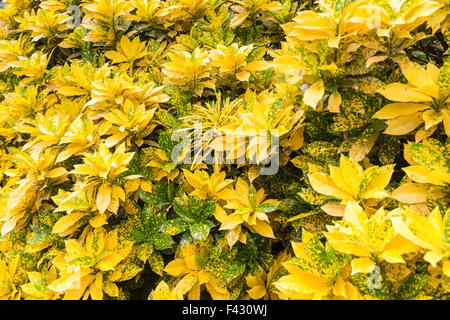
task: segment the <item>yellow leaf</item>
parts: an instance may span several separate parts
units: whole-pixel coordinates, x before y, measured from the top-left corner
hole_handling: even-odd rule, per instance
[[[409,133],[414,130],[423,123],[422,113],[417,113],[408,115],[404,116],[401,116],[391,120],[388,120],[386,123],[388,126],[384,133],[384,134],[397,135],[405,135]]]
[[[154,300],[183,300],[183,296],[176,290],[171,291],[169,287],[165,281],[161,281],[152,293],[150,294],[149,299]]]
[[[108,207],[110,203],[111,199],[111,189],[108,185],[104,184],[102,185],[101,185],[98,191],[96,201],[97,207],[100,213],[103,213]]]
[[[56,178],[61,176],[67,174],[67,170],[64,168],[62,167],[58,167],[60,168],[56,168],[47,173],[47,178]]]
[[[275,238],[271,225],[268,223],[257,219],[256,224],[252,225],[252,228],[259,234],[265,237],[271,238]]]
[[[174,276],[178,276],[189,272],[190,271],[187,267],[185,263],[184,259],[175,259],[168,263],[164,269],[169,275]]]
[[[351,261],[352,271],[352,275],[358,273],[370,273],[374,271],[372,270],[374,270],[376,263],[369,258],[356,258]]]
[[[344,216],[345,209],[345,205],[332,203],[331,203],[321,206],[321,209],[326,213],[331,216],[340,217]]]
[[[330,95],[328,102],[328,108],[330,112],[335,113],[339,113],[340,111],[340,107],[342,100],[341,96],[339,92],[334,92],[334,93]]]
[[[297,58],[293,56],[282,56],[275,59],[275,60],[271,62],[275,69],[279,71],[280,72],[290,74],[296,74],[300,72],[301,70],[305,69],[305,63]]]
[[[106,294],[111,297],[118,297],[119,295],[119,289],[115,283],[108,281],[104,281],[103,284],[103,289]]]
[[[335,197],[341,199],[352,199],[352,197],[349,193],[342,189],[337,186],[334,182],[331,177],[323,173],[314,173],[309,175],[308,174],[311,185],[315,191],[326,195]]]
[[[324,88],[324,84],[323,80],[318,80],[320,81],[317,81],[308,88],[304,93],[303,100],[306,105],[310,106],[315,109],[320,100],[322,99],[325,91]]]
[[[393,103],[385,106],[380,110],[373,115],[373,118],[380,119],[392,119],[396,118],[400,116],[410,115],[430,108],[430,106],[425,104],[405,103]]]
[[[308,295],[310,295],[310,298],[319,299],[327,295],[331,289],[331,285],[328,279],[319,277],[315,275],[307,273],[302,271],[298,268],[297,274],[293,275],[288,275],[281,278],[277,281],[273,283],[274,286],[292,299],[307,299]]]
[[[388,185],[391,179],[392,175],[394,171],[394,165],[388,165],[379,168],[376,172],[376,176],[370,180],[370,182],[363,191],[361,196],[363,199],[378,198],[383,198],[389,196],[384,190]],[[370,177],[371,173],[370,168],[365,171],[365,174]]]
[[[340,277],[339,277],[334,284],[332,289],[333,295],[338,296],[344,296],[346,293],[346,284],[344,280]]]
[[[365,157],[371,150],[375,144],[379,136],[379,133],[377,133],[372,135],[369,139],[361,138],[356,141],[352,146],[349,152],[349,157],[353,160],[357,162],[362,161]]]
[[[98,228],[108,223],[107,221],[108,217],[107,215],[103,213],[104,214],[99,214],[89,220],[89,224],[94,228]]]
[[[263,298],[267,292],[265,287],[260,285],[257,285],[248,290],[247,291],[251,299],[257,300]]]
[[[189,292],[188,295],[188,300],[200,300],[201,290],[200,284],[199,281],[197,281]]]
[[[445,132],[447,136],[450,136],[450,110],[447,110],[445,109],[441,111],[443,119],[443,121]],[[450,103],[448,100],[447,103]]]
[[[385,250],[378,256],[381,258],[390,263],[403,263],[405,262],[401,255],[398,251],[392,250]]]
[[[196,272],[190,272],[181,279],[177,284],[175,288],[175,289],[183,295],[190,291],[198,281],[197,274]]]
[[[444,255],[440,252],[432,251],[428,251],[424,256],[424,260],[428,262],[434,267],[435,267],[438,262],[442,259]]]
[[[123,257],[117,253],[116,252],[112,252],[107,256],[99,261],[96,266],[99,270],[104,271],[112,271],[119,262],[123,260]]]
[[[232,248],[234,245],[239,239],[241,232],[241,227],[240,225],[228,231],[226,236],[227,242],[230,248]]]
[[[437,10],[443,6],[444,4],[439,3],[434,1],[418,1],[417,4],[411,6],[403,12],[399,19],[409,24],[413,23],[418,19],[424,17],[430,16]]]
[[[90,93],[86,90],[78,87],[66,86],[62,86],[64,87],[60,87],[57,91],[59,93],[66,96],[70,96],[85,95]]]
[[[399,253],[401,255],[405,253],[408,253],[417,251],[421,248],[415,244],[411,241],[405,238],[399,234],[396,234],[385,246],[385,251],[390,251],[390,252],[394,251]]]
[[[427,196],[427,186],[422,184],[412,183],[406,183],[401,186],[392,192],[391,197],[401,202],[410,204],[426,202]]]
[[[49,289],[58,292],[63,292],[67,290],[72,288],[79,280],[80,282],[81,274],[82,273],[76,272],[72,273],[67,273],[58,279],[54,281],[50,284],[48,286]]]
[[[443,263],[443,267],[442,267],[444,275],[448,277],[450,277],[450,260],[445,260]]]
[[[230,22],[230,26],[231,28],[235,28],[242,24],[246,19],[248,17],[249,13],[250,12],[246,11],[239,14],[238,14],[232,18]]]
[[[365,67],[368,68],[373,64],[379,62],[381,62],[387,59],[389,57],[384,55],[380,56],[374,56],[367,59]]]
[[[101,273],[97,273],[95,276],[95,278],[94,282],[90,285],[89,289],[90,295],[93,300],[102,300],[103,298],[103,284],[102,275]]]
[[[227,213],[226,212],[220,205],[216,204],[216,208],[214,213],[214,217],[220,222],[224,222],[222,221],[227,217]]]
[[[271,67],[271,64],[266,61],[262,60],[258,60],[260,61],[253,61],[247,64],[245,68],[247,71],[251,72],[262,71],[267,69]]]
[[[264,9],[271,11],[281,10],[283,7],[281,3],[277,1],[273,1],[264,6]]]
[[[435,209],[426,217],[418,213],[408,210],[404,212],[405,217],[395,216],[391,217],[392,224],[396,233],[411,241],[415,244],[430,251],[439,252],[443,246],[443,237],[444,229],[439,209]],[[436,256],[430,253],[430,258],[432,259]]]
[[[439,98],[439,88],[437,79],[433,76],[429,77],[427,71],[423,67],[416,63],[410,62],[402,68],[402,73],[407,79],[409,84],[411,84],[417,88],[422,92],[428,94],[437,99]],[[429,66],[433,66],[430,63]]]
[[[330,166],[330,175],[336,185],[337,185],[348,193],[352,195],[358,195],[363,172],[363,170],[360,165],[356,162],[342,155],[340,159],[340,164],[339,168]]]
[[[412,165],[403,169],[409,178],[416,182],[421,183],[430,183],[436,185],[441,185],[441,186],[445,185],[445,173],[441,174],[433,175],[431,170],[419,165]],[[440,178],[442,177],[443,179]]]
[[[250,77],[250,73],[247,71],[240,71],[242,72],[236,73],[236,78],[240,81],[248,81],[249,77]]]
[[[288,142],[289,144],[289,148],[292,150],[297,150],[301,148],[303,146],[304,142],[304,131],[305,127],[303,125],[295,130],[294,131],[289,138]],[[260,170],[260,168],[257,169]]]
[[[431,102],[434,100],[430,96],[421,92],[412,86],[410,85],[398,83],[392,83],[376,91],[388,99],[393,101],[406,102]]]
[[[229,230],[234,228],[244,222],[244,218],[239,214],[230,214],[224,218],[221,225],[220,230]]]
[[[52,231],[52,233],[62,233],[75,224],[82,218],[89,214],[86,212],[73,212],[59,219],[54,225]]]

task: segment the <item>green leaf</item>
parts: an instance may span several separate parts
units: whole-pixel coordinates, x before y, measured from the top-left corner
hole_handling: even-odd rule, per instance
[[[122,273],[118,281],[116,282],[120,282],[128,280],[134,277],[140,272],[142,271],[142,268],[137,265],[133,263],[127,262],[129,263],[124,264],[122,269]]]
[[[149,237],[149,242],[153,245],[154,245],[157,250],[163,250],[168,248],[172,246],[174,243],[173,239],[168,234],[162,233],[155,233]]]
[[[166,154],[169,159],[171,158],[171,154],[173,147],[179,143],[176,141],[172,141],[171,134],[170,132],[160,132],[158,139],[158,143],[161,149],[165,151]]]
[[[323,244],[318,237],[304,230],[302,232],[302,245],[308,257],[306,258],[294,258],[289,262],[295,265],[304,271],[310,273],[333,280],[339,275],[343,268],[347,266],[352,256],[341,254],[335,251],[333,247]]]
[[[170,235],[160,232],[161,228],[166,221],[166,216],[165,212],[161,211],[153,213],[150,208],[146,206],[145,208],[140,210],[136,214],[131,215],[132,228],[129,233],[135,241],[140,242],[149,242],[155,246],[158,250],[162,250],[168,248],[174,243]]]
[[[147,243],[143,243],[138,247],[137,252],[137,257],[144,263],[148,261],[149,264],[152,271],[161,276],[162,276],[163,272],[164,264],[163,258],[160,252],[156,251],[151,244]]]
[[[206,267],[207,261],[205,257],[199,256],[195,256],[195,259],[196,263],[200,268],[205,269]]]
[[[256,192],[257,194],[255,187],[252,185],[251,184],[248,190],[248,199],[250,204],[254,209],[256,206]]]
[[[252,276],[256,276],[262,269],[262,268],[256,259],[251,259],[247,264],[249,271],[249,272]]]
[[[339,152],[339,148],[337,147],[333,144],[329,142],[323,141],[317,141],[310,143],[305,147],[304,147],[303,151],[309,154],[318,160],[327,161],[334,158],[338,158]]]
[[[176,235],[185,231],[189,229],[189,225],[184,219],[180,218],[175,218],[177,219],[168,220],[164,222],[160,230],[162,232],[172,236]]]
[[[176,129],[180,127],[182,123],[182,122],[178,120],[171,114],[166,110],[162,109],[159,109],[155,114],[158,119],[163,125],[172,129]]]
[[[51,227],[47,225],[40,222],[37,222],[31,226],[31,228],[34,234],[28,239],[27,243],[34,245],[38,245],[46,241],[51,239],[52,237]]]
[[[173,199],[173,195],[175,187],[170,184],[158,183],[155,187],[155,192],[153,193],[142,191],[139,192],[139,198],[146,203],[156,205],[159,209],[166,205],[170,205]]]
[[[362,194],[370,184],[373,180],[379,176],[381,171],[382,171],[382,167],[371,167],[366,170],[365,169],[364,175],[360,184],[359,189],[359,193]]]
[[[430,276],[429,275],[419,274],[414,274],[409,277],[409,278],[404,285],[400,288],[399,292],[400,298],[405,299],[409,299],[413,298],[419,294],[422,290],[423,286],[425,285],[428,280]]]
[[[153,213],[150,209],[151,208],[145,207],[142,214],[144,215],[143,220],[147,222],[144,226],[147,233],[154,233],[159,232],[160,229],[162,225],[166,220],[165,212],[161,211]]]
[[[148,262],[152,271],[161,276],[162,276],[164,267],[164,263],[163,258],[161,253],[157,251],[154,251],[152,255],[148,257]]]
[[[175,198],[173,205],[174,210],[180,217],[185,219],[191,222],[197,221],[198,222],[205,220],[213,214],[215,210],[215,202],[202,200],[197,197],[191,197],[184,196]]]
[[[246,264],[243,260],[236,257],[238,250],[236,246],[231,249],[226,244],[218,243],[210,250],[205,268],[205,270],[211,273],[215,278],[224,279],[228,282],[243,274],[246,268]]]
[[[270,203],[264,203],[257,206],[255,211],[268,213],[271,212],[272,212],[278,209],[278,206]]]
[[[202,240],[206,240],[207,236],[209,235],[210,229],[214,227],[215,225],[211,221],[207,220],[206,222],[201,222],[191,225],[190,225],[189,229],[192,237],[195,239]]]
[[[146,241],[147,239],[145,232],[144,232],[140,230],[132,230],[131,229],[130,234],[134,239],[135,241],[140,242]]]
[[[165,164],[164,164],[162,168],[162,170],[167,171],[165,172],[169,172],[174,169],[175,169],[177,165],[174,163],[170,162]]]
[[[358,287],[361,292],[369,295],[379,299],[386,299],[388,300],[396,298],[392,292],[381,277],[378,284],[375,280],[375,286],[372,287],[368,285],[373,280],[375,274],[375,270],[372,274],[358,273],[353,276],[353,282],[356,287]]]
[[[442,92],[442,96],[444,96],[450,94],[450,57],[447,57],[447,58],[443,66],[441,67],[439,77],[439,86]],[[448,53],[450,49],[446,51]]]
[[[412,159],[420,165],[432,170],[437,169],[446,168],[450,171],[450,167],[448,167],[448,156],[446,153],[446,149],[439,141],[432,139],[428,139],[426,143],[417,143],[409,142],[409,152]]]

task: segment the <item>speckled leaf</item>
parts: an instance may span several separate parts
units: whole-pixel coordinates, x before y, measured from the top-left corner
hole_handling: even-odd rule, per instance
[[[204,222],[200,222],[190,225],[189,228],[190,232],[193,239],[204,240],[206,240],[207,236],[209,235],[210,229],[214,227],[214,223],[208,220]]]
[[[153,272],[157,274],[162,276],[163,272],[164,264],[163,258],[160,252],[156,251],[151,244],[147,243],[144,243],[139,246],[137,253],[138,258],[143,262],[145,263],[147,260]]]
[[[51,239],[52,235],[51,229],[52,228],[47,225],[39,222],[37,223],[32,225],[31,228],[34,234],[28,239],[27,243],[35,245],[38,245],[50,239]]]
[[[173,189],[173,186],[160,183],[156,185],[155,192],[153,193],[143,191],[139,192],[139,198],[146,203],[155,205],[159,208],[163,207],[163,206],[171,204],[171,199],[169,199],[169,192],[168,188]]]
[[[263,203],[256,207],[256,211],[259,212],[263,212],[267,213],[272,212],[278,209],[277,205],[276,205],[269,203]]]
[[[188,222],[181,218],[175,218],[177,219],[168,220],[164,222],[160,230],[162,232],[172,236],[176,235],[185,231],[189,228],[189,226]]]
[[[388,300],[396,298],[394,295],[381,277],[379,281],[379,286],[370,286],[367,284],[371,281],[369,278],[374,276],[374,274],[356,273],[358,274],[353,275],[353,282],[356,287],[358,287],[361,292],[369,295],[376,298],[381,299],[386,299]]]
[[[401,299],[409,299],[413,298],[419,294],[422,290],[423,286],[425,285],[428,280],[430,276],[429,275],[419,274],[414,274],[410,276],[410,277],[407,281],[399,290],[399,295]]]
[[[142,271],[142,268],[135,264],[130,262],[126,263],[121,264],[115,268],[115,271],[117,271],[121,272],[120,278],[115,281],[120,282],[125,281],[130,279],[134,277],[140,272]]]
[[[190,197],[185,196],[176,198],[173,204],[173,208],[178,215],[184,219],[191,222],[197,221],[198,222],[202,221],[206,219],[214,213],[215,209],[215,202],[211,201],[206,201],[202,200],[197,197]]]
[[[445,168],[448,164],[448,156],[445,147],[437,141],[432,139],[428,139],[427,143],[417,143],[409,142],[409,153],[412,159],[420,165],[424,166],[429,169],[434,169]]]
[[[167,157],[170,159],[171,153],[172,150],[174,146],[178,144],[178,142],[174,141],[172,141],[170,132],[161,132],[158,138],[158,143],[161,149],[165,152]]]
[[[229,282],[244,273],[246,266],[244,262],[236,259],[236,248],[234,251],[230,250],[228,246],[223,246],[221,244],[217,245],[211,250],[205,267],[206,271],[210,272],[213,276],[220,279],[224,279]]]
[[[302,236],[302,243],[301,245],[304,251],[305,256],[299,256],[291,260],[291,263],[296,265],[306,272],[330,279],[334,279],[349,262],[350,260],[350,256],[341,254],[335,251],[331,246],[327,245],[325,246],[317,237],[303,229]]]
[[[181,123],[182,122],[178,120],[171,114],[166,110],[162,109],[159,109],[155,114],[158,119],[163,125],[172,129],[176,129],[180,127]]]
[[[163,250],[168,248],[171,247],[174,242],[172,238],[168,234],[162,233],[156,233],[151,235],[148,239],[149,242],[153,245],[154,245],[157,250]]]

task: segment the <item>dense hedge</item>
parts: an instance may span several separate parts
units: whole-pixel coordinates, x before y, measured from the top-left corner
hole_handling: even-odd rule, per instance
[[[320,0],[316,1],[266,0],[8,0],[0,3],[0,299],[448,299],[450,290],[450,59],[450,0]]]

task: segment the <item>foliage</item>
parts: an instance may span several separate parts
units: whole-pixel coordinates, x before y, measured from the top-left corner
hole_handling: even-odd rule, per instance
[[[23,1],[5,0],[0,7],[0,299],[198,299],[448,299],[450,295],[450,4],[448,0],[319,0],[315,1],[267,0],[69,0]],[[263,172],[276,158],[277,172],[267,175]]]

